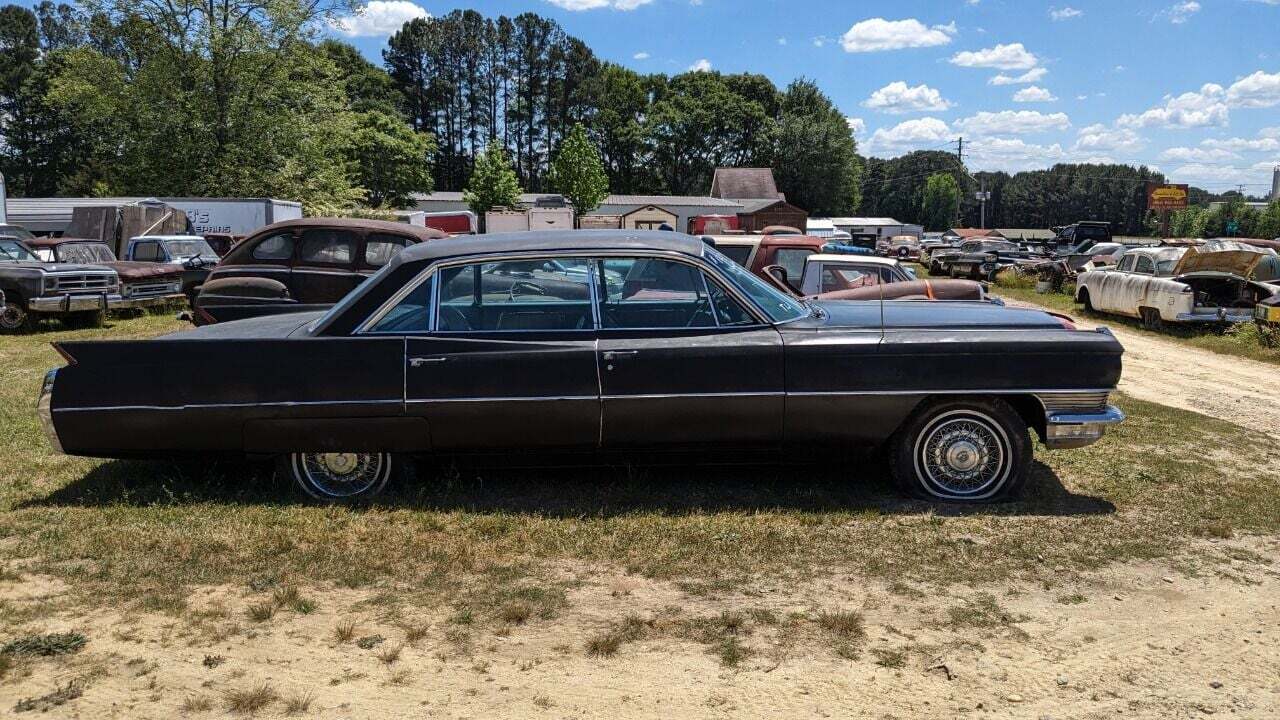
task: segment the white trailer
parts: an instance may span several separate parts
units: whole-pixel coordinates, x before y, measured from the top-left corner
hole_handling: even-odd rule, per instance
[[[527,211],[498,209],[485,212],[485,233],[516,232],[530,230],[529,215]]]
[[[572,208],[566,207],[558,208],[533,208],[528,211],[528,230],[574,229],[574,212]]]
[[[7,224],[7,198],[3,173],[0,173],[0,225],[4,225]]]
[[[303,215],[301,203],[267,198],[160,198],[163,202],[186,213],[195,234],[218,233],[236,235],[249,235],[264,226],[285,220],[300,219]]]

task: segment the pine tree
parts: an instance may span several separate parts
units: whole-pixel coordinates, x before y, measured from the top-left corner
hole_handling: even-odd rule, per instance
[[[579,217],[597,208],[609,193],[609,180],[598,151],[588,138],[584,127],[579,123],[572,128],[551,166],[549,179],[551,186],[568,200]]]
[[[464,191],[463,198],[473,212],[482,218],[484,213],[492,208],[502,206],[511,207],[519,204],[521,191],[517,177],[508,160],[504,149],[497,145],[490,145],[477,157],[474,170]]]

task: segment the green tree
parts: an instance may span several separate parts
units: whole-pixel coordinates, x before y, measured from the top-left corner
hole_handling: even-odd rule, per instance
[[[364,58],[354,46],[334,39],[327,39],[319,44],[320,48],[334,64],[341,79],[351,110],[358,112],[376,110],[388,115],[400,117],[404,103],[403,96],[387,72]]]
[[[943,231],[952,226],[958,216],[960,201],[960,190],[954,176],[944,173],[936,173],[928,178],[923,192],[921,214],[926,231]]]
[[[412,194],[416,192],[429,193],[433,187],[430,158],[435,149],[434,141],[429,134],[415,131],[400,118],[378,110],[358,113],[347,147],[348,155],[359,183],[367,192],[366,201],[371,207],[405,208],[413,204]]]
[[[518,179],[507,158],[505,150],[500,146],[490,146],[480,153],[476,160],[474,170],[463,193],[464,200],[472,211],[482,218],[485,212],[495,207],[512,207],[518,205],[520,201],[521,190]]]
[[[789,85],[781,100],[774,168],[779,189],[786,194],[788,201],[807,210],[814,215],[837,216],[852,215],[861,200],[861,162],[857,155],[855,140],[844,116],[813,82],[800,80]]]
[[[552,188],[563,195],[573,206],[578,217],[596,209],[609,194],[609,181],[598,151],[587,136],[585,128],[579,122],[568,134],[550,168],[549,179]]]
[[[1267,207],[1260,213],[1253,231],[1255,237],[1271,239],[1280,239],[1280,198],[1269,203]]]

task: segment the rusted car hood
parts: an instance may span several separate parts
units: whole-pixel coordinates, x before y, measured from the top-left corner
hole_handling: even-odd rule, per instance
[[[1267,255],[1263,249],[1228,241],[1215,241],[1201,246],[1188,248],[1171,273],[1175,277],[1191,273],[1210,271],[1228,273],[1249,279],[1258,263]]]
[[[179,264],[126,261],[116,261],[103,264],[117,271],[122,282],[157,279],[170,277],[177,279],[181,277],[183,272],[183,267]]]
[[[882,299],[981,300],[985,297],[981,284],[975,281],[954,279],[939,279],[889,283],[884,285],[842,290],[820,294],[811,298],[819,300],[875,300]]]

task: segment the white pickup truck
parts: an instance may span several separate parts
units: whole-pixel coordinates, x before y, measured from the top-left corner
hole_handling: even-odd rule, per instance
[[[1276,280],[1277,257],[1274,250],[1254,247],[1231,241],[1212,241],[1196,247],[1160,247],[1132,249],[1125,252],[1116,265],[1083,272],[1078,276],[1075,300],[1088,310],[1140,318],[1144,327],[1155,329],[1164,323],[1227,322],[1244,322],[1252,320],[1256,303],[1280,292],[1280,281]],[[1255,273],[1261,268],[1267,268],[1265,273]]]

